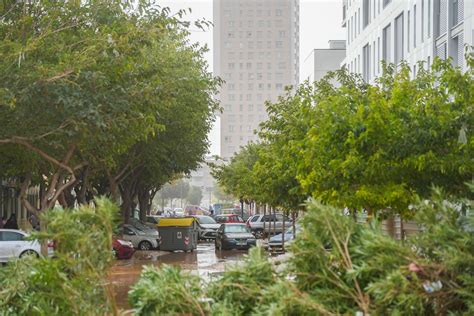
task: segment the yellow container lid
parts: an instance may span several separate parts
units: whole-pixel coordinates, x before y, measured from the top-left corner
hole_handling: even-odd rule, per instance
[[[194,217],[176,218],[167,218],[163,217],[165,218],[160,218],[159,223],[156,225],[159,227],[168,227],[172,226],[187,227],[192,226],[196,219]]]

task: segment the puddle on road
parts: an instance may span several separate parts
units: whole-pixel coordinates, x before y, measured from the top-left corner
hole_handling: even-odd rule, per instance
[[[141,251],[137,251],[131,259],[127,260],[116,260],[110,272],[110,278],[113,285],[117,306],[123,309],[129,309],[128,298],[128,292],[131,286],[138,281],[143,267],[147,265],[159,266],[162,264],[167,264],[179,266],[183,269],[196,273],[205,279],[209,279],[222,273],[227,265],[231,265],[243,259],[243,256],[248,252],[244,251],[229,251],[215,252],[214,244],[208,243],[203,243],[198,245],[197,250],[187,253],[183,252]]]

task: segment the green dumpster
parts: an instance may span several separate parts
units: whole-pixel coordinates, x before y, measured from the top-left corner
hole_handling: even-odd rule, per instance
[[[192,251],[197,248],[198,238],[198,225],[196,219],[193,217],[186,217],[184,218],[160,218],[159,222],[157,225],[160,237],[160,250],[167,251],[183,250],[184,251]]]

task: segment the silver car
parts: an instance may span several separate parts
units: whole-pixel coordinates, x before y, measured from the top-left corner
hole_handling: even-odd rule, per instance
[[[159,234],[157,230],[147,229],[143,230],[128,224],[123,225],[123,235],[121,239],[128,241],[130,241],[135,249],[144,250],[148,250],[157,249],[159,245]]]
[[[276,233],[281,233],[292,226],[292,222],[289,217],[280,213],[274,214],[265,214],[267,215],[260,214],[254,215],[249,218],[246,223],[252,232],[257,238],[261,238],[265,235]],[[286,221],[283,226],[283,220]]]
[[[215,239],[217,234],[217,230],[220,228],[221,224],[217,223],[212,217],[203,215],[194,215],[194,216],[197,220],[199,224],[199,239],[205,240],[210,239]]]

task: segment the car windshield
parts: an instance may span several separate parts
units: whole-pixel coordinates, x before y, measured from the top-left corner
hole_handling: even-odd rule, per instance
[[[248,228],[244,225],[226,225],[225,228],[225,232],[228,233],[247,233],[249,232]]]
[[[197,217],[198,222],[201,224],[216,224],[216,221],[212,218],[207,216],[203,216],[201,217]]]

